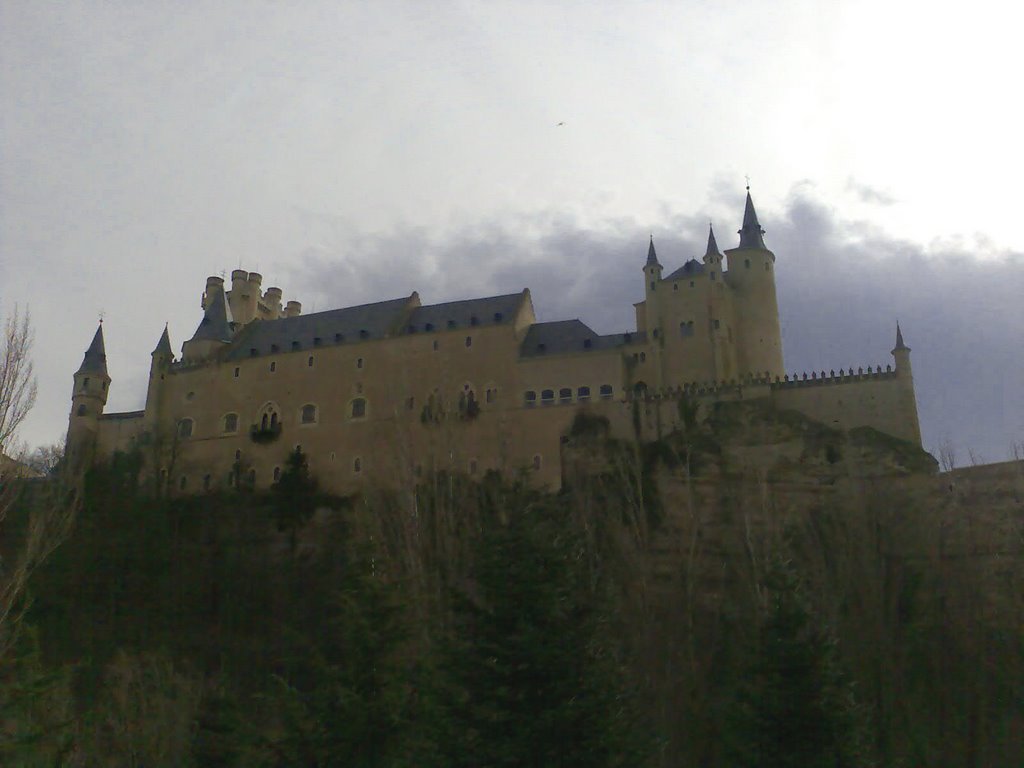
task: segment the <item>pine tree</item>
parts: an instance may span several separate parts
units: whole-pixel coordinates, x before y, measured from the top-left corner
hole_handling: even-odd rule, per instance
[[[450,728],[451,765],[471,766],[561,766],[565,768],[643,764],[640,739],[620,669],[602,631],[602,602],[594,596],[585,580],[581,546],[559,517],[557,508],[535,505],[508,511],[508,524],[495,521],[483,535],[475,575],[475,595],[458,601],[456,627],[446,666],[451,689]]]

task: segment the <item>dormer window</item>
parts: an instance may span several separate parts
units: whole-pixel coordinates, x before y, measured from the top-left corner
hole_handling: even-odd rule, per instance
[[[449,319],[447,322],[447,326],[449,329],[454,328],[456,327],[456,323],[455,320]]]
[[[494,316],[494,322],[499,323],[503,320],[503,316],[501,312],[495,312],[493,318]]]
[[[592,340],[590,339],[585,339],[583,342],[583,348],[586,349],[591,349],[592,345]]]
[[[434,326],[433,323],[426,323],[424,327],[425,331],[429,332],[434,330]]]
[[[317,347],[321,346],[322,342],[322,338],[320,337],[314,337],[313,342],[313,347]]]
[[[470,321],[470,325],[472,326],[476,326],[480,323],[479,322],[478,318],[475,316],[471,316]]]
[[[249,352],[250,356],[250,357],[254,357],[258,356],[258,349],[256,348],[250,348]]]
[[[359,335],[361,339],[365,339],[369,337],[369,331],[365,329],[361,329],[359,332]]]
[[[271,353],[276,353],[280,351],[279,349],[279,345],[275,344],[271,344]]]
[[[335,333],[334,338],[334,342],[337,343],[342,343],[344,339],[344,335],[341,333]]]
[[[301,347],[300,342],[294,339],[291,343],[291,347],[292,351],[298,351]]]

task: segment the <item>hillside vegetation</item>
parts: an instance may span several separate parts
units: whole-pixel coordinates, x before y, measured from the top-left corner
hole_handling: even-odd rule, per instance
[[[934,475],[934,460],[914,447],[864,429],[842,434],[800,417],[740,402],[685,417],[686,429],[646,447],[612,440],[600,418],[579,419],[565,448],[566,488],[555,495],[492,476],[478,479],[438,474],[416,486],[344,499],[325,497],[297,455],[275,491],[164,498],[153,493],[129,456],[90,473],[75,532],[35,575],[18,647],[0,668],[0,763],[13,765],[224,766],[1000,766],[1024,764],[1024,471],[1019,464],[989,472]]]

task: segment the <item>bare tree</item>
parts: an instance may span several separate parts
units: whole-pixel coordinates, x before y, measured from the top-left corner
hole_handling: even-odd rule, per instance
[[[31,353],[34,337],[28,310],[22,315],[16,305],[13,312],[6,320],[0,348],[0,454],[7,453],[19,427],[35,403],[37,388]]]
[[[950,471],[956,468],[957,464],[956,448],[948,437],[940,443],[938,451],[939,455],[939,463],[943,471]]]
[[[4,466],[0,467],[0,602],[0,662],[4,659],[15,643],[27,606],[25,591],[30,575],[68,535],[78,506],[80,480],[77,476],[59,475],[34,488],[30,495],[23,493],[29,477],[38,475],[21,457],[9,458],[8,453],[23,453],[14,449],[18,429],[34,404],[36,396],[36,384],[31,356],[33,334],[28,311],[22,316],[16,307],[5,323],[0,349],[0,461]],[[17,504],[19,518],[15,526],[11,513]]]

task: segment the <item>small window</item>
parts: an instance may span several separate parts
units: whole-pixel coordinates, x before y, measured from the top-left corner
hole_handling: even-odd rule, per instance
[[[468,348],[472,346],[472,337],[470,336],[466,336],[465,339],[465,346]]]
[[[485,403],[493,403],[496,399],[497,394],[497,390],[489,388],[485,393]]]
[[[605,384],[600,386],[599,391],[599,395],[601,399],[606,400],[613,398],[613,388],[610,384]]]
[[[541,395],[541,399],[542,405],[549,405],[553,404],[555,399],[554,392],[552,389],[547,389],[542,391]]]
[[[362,468],[361,457],[356,457],[353,461],[353,473],[357,474],[361,473]]]
[[[476,326],[480,323],[479,322],[478,318],[475,316],[471,316],[470,321],[470,325],[472,326]]]
[[[656,288],[656,283],[652,281],[650,284],[650,288],[653,292]]]
[[[307,362],[307,367],[311,368],[314,367],[314,356],[309,356]]]
[[[280,479],[281,471],[280,467],[275,467],[273,471],[273,482],[277,483]]]
[[[585,339],[583,342],[583,348],[586,349],[591,349],[592,347],[592,340],[590,339]]]
[[[188,418],[179,421],[178,426],[178,436],[181,438],[188,438],[192,436],[193,432],[193,420]]]
[[[276,361],[274,361],[269,364],[269,371],[272,373],[276,371]]]
[[[642,363],[646,361],[646,354],[642,351],[639,356],[639,359],[641,363]]]
[[[361,339],[365,339],[369,338],[369,331],[365,329],[361,329],[359,332],[359,335]]]
[[[313,342],[313,346],[316,347],[320,347],[322,344],[322,338],[320,337],[314,337]]]
[[[300,342],[294,339],[291,343],[291,347],[292,351],[298,351],[301,347]]]
[[[224,416],[223,421],[223,433],[233,433],[238,431],[238,414],[234,413],[229,413]]]
[[[233,373],[233,377],[235,378],[239,378],[240,376],[240,369],[239,367],[235,367]]]
[[[82,390],[87,390],[88,388],[89,383],[90,379],[87,377],[83,379]]]
[[[235,454],[235,461],[239,461],[241,458],[241,451],[236,449]]]
[[[536,405],[537,397],[536,391],[530,391],[525,392],[524,397],[524,403],[527,407],[531,407]]]
[[[187,484],[187,476],[182,475],[179,480],[179,491],[185,491]]]
[[[432,345],[433,351],[437,351],[439,348],[439,342],[436,340],[434,340]]]
[[[307,404],[302,407],[301,414],[301,423],[308,424],[316,423],[317,419],[317,407],[312,404]]]
[[[500,312],[495,312],[493,316],[494,320],[495,323],[499,323],[502,322],[503,318],[503,314]]]
[[[678,291],[678,283],[674,283],[673,285],[673,289],[674,291]]]
[[[749,269],[751,265],[750,259],[745,259],[744,263],[745,269]]]
[[[80,404],[76,412],[77,416],[87,416],[87,408],[85,404]]]
[[[695,287],[695,281],[690,281],[689,284],[689,286],[691,289]]]
[[[361,357],[357,359],[356,364],[357,369],[362,369],[364,366],[364,359]]]
[[[271,431],[277,428],[279,420],[277,412],[273,412],[270,416],[270,420],[269,424]]]
[[[713,326],[716,330],[720,329],[720,320],[718,319],[714,319],[713,322]]]
[[[271,348],[270,349],[271,353],[276,353],[280,351],[279,345],[277,344],[271,344]]]
[[[533,455],[532,466],[534,471],[540,471],[542,463],[542,458],[540,454]]]
[[[652,333],[653,338],[657,339],[659,335],[659,331],[658,329],[654,329]]]
[[[450,319],[448,320],[447,321],[447,326],[450,330],[451,329],[456,327],[456,323],[455,320]]]
[[[426,322],[424,327],[425,331],[429,332],[434,330],[434,324],[429,322],[427,324]]]
[[[565,404],[571,403],[572,399],[572,388],[561,388],[559,391],[559,399],[560,403]]]
[[[195,392],[193,391],[189,391],[186,395],[185,399],[190,402],[194,400],[195,398]]]
[[[258,356],[259,353],[257,348],[250,348],[249,353],[250,357],[254,357]]]
[[[363,418],[366,414],[366,407],[367,403],[365,398],[355,398],[351,404],[351,418]]]
[[[342,343],[344,340],[344,335],[341,333],[335,333],[334,336],[334,341],[337,345],[337,343]]]
[[[591,392],[589,386],[582,386],[577,388],[577,400],[580,402],[586,402],[590,400]]]

